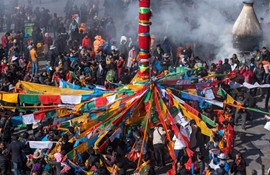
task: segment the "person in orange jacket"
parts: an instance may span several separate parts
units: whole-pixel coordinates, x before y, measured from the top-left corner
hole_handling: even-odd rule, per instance
[[[95,40],[93,44],[94,44],[94,51],[97,55],[98,50],[100,45],[105,43],[105,40],[103,39],[102,38],[100,35],[97,35],[95,38]]]
[[[79,32],[82,31],[83,31],[83,35],[84,33],[85,35],[86,31],[85,23],[81,23],[80,27],[79,28]]]

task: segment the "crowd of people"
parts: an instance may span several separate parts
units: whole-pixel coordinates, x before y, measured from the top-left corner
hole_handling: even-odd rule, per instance
[[[89,0],[78,7],[75,1],[68,0],[64,8],[65,19],[58,17],[57,13],[51,14],[49,9],[37,7],[33,10],[31,1],[26,5],[20,6],[16,5],[10,10],[5,10],[6,24],[1,23],[0,29],[6,29],[6,33],[1,38],[0,52],[1,68],[1,91],[16,92],[15,86],[19,80],[47,85],[60,86],[60,79],[70,83],[84,87],[88,84],[96,84],[104,86],[108,89],[113,89],[131,82],[139,70],[137,57],[138,53],[136,23],[128,22],[120,29],[116,27],[116,23],[132,1],[119,1],[105,0],[103,5],[105,9],[104,17],[100,18],[99,11],[100,4],[98,0]],[[138,159],[131,161],[131,157],[125,156],[131,152],[137,155],[143,145],[142,126],[132,126],[126,130],[122,137],[115,139],[101,154],[95,147],[91,147],[82,155],[77,155],[73,161],[75,165],[65,165],[66,159],[65,155],[72,150],[74,143],[69,143],[70,139],[76,136],[76,128],[70,126],[65,134],[58,130],[56,126],[45,127],[36,123],[32,125],[33,134],[25,132],[20,136],[11,134],[15,131],[10,118],[19,111],[12,112],[2,109],[0,124],[2,141],[0,145],[0,165],[1,173],[5,175],[13,169],[15,175],[24,174],[29,170],[33,175],[66,174],[84,174],[84,170],[91,170],[98,175],[116,174],[121,175],[126,175],[128,169],[135,170]],[[192,79],[193,84],[210,81],[206,77],[210,75],[220,75],[215,78],[223,83],[219,85],[243,106],[252,108],[256,106],[256,101],[254,97],[266,95],[265,104],[265,111],[269,109],[270,87],[265,90],[258,88],[250,90],[243,88],[238,88],[238,93],[231,89],[227,80],[241,84],[245,82],[249,83],[270,84],[270,74],[269,70],[270,52],[266,47],[257,48],[249,55],[250,59],[242,61],[243,54],[234,54],[229,58],[211,63],[194,53],[192,44],[181,45],[174,47],[170,37],[158,38],[152,33],[151,38],[151,75],[166,75],[172,73],[177,73],[179,68],[190,68],[183,74],[179,75],[179,79]],[[224,152],[223,148],[234,146],[228,144],[228,137],[234,135],[233,127],[238,125],[238,120],[241,119],[241,129],[246,130],[246,120],[252,120],[254,114],[242,108],[227,106],[218,112],[211,106],[203,107],[196,101],[187,101],[192,107],[214,121],[215,126],[209,126],[216,134],[210,138],[204,136],[194,120],[188,120],[185,115],[186,124],[184,128],[194,152],[192,157],[193,167],[187,167],[188,157],[186,150],[187,146],[170,131],[170,135],[174,143],[174,152],[177,158],[176,170],[175,174],[180,175],[194,174],[205,175],[226,175],[230,172],[236,175],[246,175],[246,163],[240,152],[233,156],[230,152]],[[161,124],[152,128],[147,146],[142,157],[143,164],[134,174],[151,175],[156,174],[171,161],[166,145],[166,132]],[[29,146],[28,141],[42,141],[45,136],[50,141],[61,141],[61,151],[54,154],[54,160],[49,159],[46,155],[50,150],[32,150]],[[26,33],[23,28],[25,23],[34,23],[32,33]],[[154,3],[154,12],[160,10],[160,3]],[[42,68],[39,64],[42,59],[48,61]],[[225,117],[224,121],[219,120],[219,114]],[[15,29],[10,29],[13,21]],[[109,167],[114,169],[109,173]]]

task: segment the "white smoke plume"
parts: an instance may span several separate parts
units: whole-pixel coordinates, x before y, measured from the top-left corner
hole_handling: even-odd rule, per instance
[[[166,35],[169,39],[169,40],[176,44],[177,46],[196,43],[196,46],[200,46],[203,48],[199,51],[195,49],[195,54],[204,60],[205,58],[205,50],[209,44],[216,48],[215,51],[216,59],[222,59],[229,58],[232,54],[237,52],[237,50],[233,48],[232,36],[231,31],[234,23],[241,11],[243,6],[243,0],[205,0],[195,1],[194,5],[190,4],[191,5],[186,4],[186,7],[180,7],[180,0],[171,1],[167,0],[168,1],[163,0],[161,11],[157,12],[153,12],[152,24],[151,29],[151,34],[155,34],[160,43]],[[133,21],[137,32],[137,25],[138,5],[136,0],[133,4],[129,5],[128,12],[125,21]],[[259,3],[255,2],[254,6],[258,18],[266,16],[265,12],[258,10]],[[190,31],[190,24],[196,28]],[[251,0],[245,0],[245,2],[254,2]],[[152,0],[153,3],[159,0]],[[265,20],[269,20],[266,17]]]

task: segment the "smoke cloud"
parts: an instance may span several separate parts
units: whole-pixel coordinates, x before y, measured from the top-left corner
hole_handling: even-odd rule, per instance
[[[186,3],[185,5],[179,0],[169,1],[162,2],[162,6],[160,11],[153,11],[153,16],[151,20],[153,23],[151,27],[151,34],[156,35],[156,43],[161,43],[166,35],[171,42],[178,46],[184,46],[187,44],[196,44],[195,55],[198,55],[204,61],[207,57],[207,52],[213,48],[215,48],[215,60],[229,58],[232,54],[238,52],[233,47],[232,36],[231,31],[234,23],[241,11],[243,6],[243,0],[226,0],[222,1],[218,0],[209,0],[193,1],[196,3]],[[123,21],[129,21],[133,23],[137,32],[138,7],[137,0],[134,3],[129,5],[127,15]],[[266,16],[263,12],[256,10],[260,5],[255,3],[254,5],[258,18]],[[159,0],[152,0],[154,5]],[[245,2],[254,2],[251,0],[245,0]],[[209,62],[215,61],[214,60],[205,60]]]

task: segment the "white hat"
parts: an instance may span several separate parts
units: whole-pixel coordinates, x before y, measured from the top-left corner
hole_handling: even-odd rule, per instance
[[[15,88],[13,84],[10,84],[9,87],[9,91],[13,90]]]
[[[18,57],[14,56],[13,55],[11,61],[14,61],[18,59]]]
[[[43,157],[42,152],[42,151],[37,149],[34,153],[33,156],[34,159],[38,159]]]
[[[82,75],[78,78],[81,80],[82,80],[86,77],[83,75]]]
[[[56,48],[54,45],[51,45],[49,49],[52,50]]]
[[[220,153],[218,156],[219,159],[223,160],[227,159],[227,157],[224,153]]]
[[[168,58],[169,56],[166,52],[163,56],[164,58]]]
[[[32,126],[32,128],[33,130],[39,127],[39,123],[38,122],[34,122]]]

